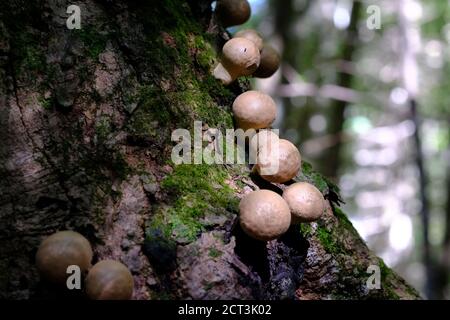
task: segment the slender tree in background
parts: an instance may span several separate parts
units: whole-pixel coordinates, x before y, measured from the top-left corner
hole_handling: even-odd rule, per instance
[[[332,137],[334,142],[329,148],[325,149],[320,158],[322,165],[323,171],[326,175],[335,179],[338,177],[339,166],[341,161],[340,158],[342,142],[343,123],[345,119],[344,116],[348,102],[340,100],[332,101],[332,102],[327,113],[328,115],[328,120],[327,133]],[[352,61],[353,53],[359,42],[358,31],[358,24],[361,11],[361,1],[354,1],[352,5],[350,23],[345,32],[345,35],[341,45],[341,50],[340,55],[335,59],[342,60],[344,63]],[[341,87],[350,89],[353,77],[351,73],[343,71],[338,71],[336,84]]]
[[[433,281],[434,277],[431,252],[429,237],[429,203],[427,195],[427,187],[428,183],[425,169],[424,158],[422,149],[421,128],[421,120],[419,115],[417,98],[419,82],[419,70],[416,55],[418,43],[418,32],[413,23],[407,16],[407,10],[411,4],[409,0],[402,0],[398,2],[399,26],[401,36],[398,51],[402,54],[401,58],[402,66],[402,79],[403,85],[408,94],[408,101],[411,119],[414,125],[414,132],[413,137],[415,149],[415,160],[418,171],[419,179],[419,192],[421,205],[422,238],[423,262],[425,269],[425,292],[428,298],[434,298],[435,291],[433,287]]]

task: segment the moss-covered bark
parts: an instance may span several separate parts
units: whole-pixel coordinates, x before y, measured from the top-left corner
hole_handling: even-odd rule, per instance
[[[237,206],[240,196],[263,185],[245,166],[205,165],[173,165],[170,161],[171,133],[174,128],[192,129],[194,119],[222,130],[233,126],[230,107],[234,97],[249,86],[245,79],[225,89],[209,72],[217,60],[216,50],[229,37],[211,18],[210,1],[91,1],[75,1],[82,9],[82,30],[68,30],[65,26],[67,3],[58,0],[22,1],[0,3],[0,180],[0,298],[24,298],[79,297],[79,294],[62,293],[40,281],[34,265],[34,255],[41,239],[54,231],[69,228],[81,232],[93,243],[96,260],[110,258],[122,261],[132,270],[136,285],[134,299],[190,298],[202,299],[225,298],[319,298],[418,298],[417,294],[370,252],[339,208],[337,188],[305,164],[298,179],[312,181],[330,201],[330,208],[322,221],[290,230],[282,239],[264,244],[247,239],[236,224]],[[368,290],[365,285],[367,266],[373,263],[382,266],[382,290]],[[284,186],[265,186],[280,192]]]

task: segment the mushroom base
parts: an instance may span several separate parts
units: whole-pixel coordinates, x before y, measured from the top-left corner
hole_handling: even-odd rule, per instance
[[[231,74],[222,64],[223,63],[219,63],[216,67],[213,72],[214,77],[219,80],[225,85],[229,85],[230,84],[234,81],[236,77]]]

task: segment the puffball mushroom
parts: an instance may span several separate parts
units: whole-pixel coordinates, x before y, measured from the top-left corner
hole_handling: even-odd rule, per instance
[[[234,38],[243,38],[247,39],[251,41],[257,46],[258,50],[260,50],[261,51],[263,47],[263,40],[261,36],[256,30],[252,29],[243,29],[245,30],[238,31],[234,36]]]
[[[118,261],[110,260],[103,260],[94,265],[91,270],[90,270],[86,279],[86,293],[90,299],[99,300],[128,300],[132,297],[134,285],[133,277],[127,267]]]
[[[278,144],[274,146],[260,148],[257,161],[255,168],[262,178],[270,182],[281,183],[287,182],[296,176],[300,169],[301,165],[301,156],[299,150],[290,141],[283,139],[279,139]]]
[[[245,233],[258,240],[265,241],[272,240],[280,236],[288,230],[291,220],[291,215],[289,207],[282,197],[273,191],[267,190],[257,190],[259,191],[254,191],[245,196],[240,202],[239,208],[240,214],[240,224]]]
[[[222,50],[221,62],[216,67],[213,73],[215,78],[220,80],[223,84],[227,85],[234,81],[237,77],[250,75],[258,68],[260,61],[260,54],[258,49],[252,41],[244,38],[233,38],[226,42]]]
[[[276,105],[273,99],[269,95],[256,91],[252,90],[243,93],[238,96],[233,103],[232,108],[235,120],[238,127],[244,130],[251,129],[260,129],[269,127],[275,119],[277,110],[276,109]]]
[[[271,45],[265,44],[262,49],[260,53],[260,64],[256,71],[253,74],[254,77],[263,78],[267,78],[271,76],[278,70],[280,63],[280,57],[278,53]]]
[[[279,136],[277,134],[270,130],[261,130],[251,138],[250,141],[249,149],[250,153],[256,156],[261,148],[270,148],[276,144],[279,140]]]
[[[88,240],[79,233],[72,231],[62,231],[53,234],[44,240],[40,245],[36,254],[36,265],[41,275],[50,282],[61,285],[65,285],[68,276],[67,271],[68,266],[75,265],[79,267],[82,272],[86,272],[90,267],[93,254],[91,246]]]
[[[283,197],[290,209],[292,216],[292,223],[307,222],[311,222],[320,218],[325,209],[325,200],[321,192],[313,185],[305,182],[298,182],[289,186],[283,193]]]
[[[251,12],[251,8],[249,2],[246,0],[218,0],[216,6],[215,12],[216,16],[221,24],[226,28],[227,27],[239,25],[244,23],[250,18]]]

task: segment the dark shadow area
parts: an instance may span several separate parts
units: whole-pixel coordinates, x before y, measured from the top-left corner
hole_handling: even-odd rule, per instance
[[[236,239],[235,253],[239,256],[240,260],[244,263],[261,278],[263,290],[262,299],[295,299],[295,292],[303,278],[304,268],[304,263],[309,245],[308,241],[303,237],[299,230],[298,226],[293,226],[282,236],[279,239],[267,242],[256,240],[248,236],[242,229],[238,223],[232,232]]]
[[[251,180],[261,189],[264,189],[272,191],[282,196],[283,190],[274,184],[265,180],[259,175],[256,173],[252,172],[250,175]]]
[[[256,272],[260,276],[263,283],[267,282],[270,278],[270,272],[269,265],[267,260],[267,256],[266,243],[252,238],[247,235],[242,229],[238,222],[232,232],[236,239],[236,243],[235,252],[243,263],[251,267],[252,271]]]

